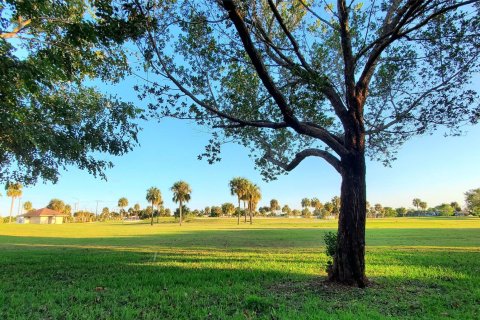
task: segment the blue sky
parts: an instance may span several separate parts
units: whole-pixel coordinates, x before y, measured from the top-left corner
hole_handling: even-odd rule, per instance
[[[228,181],[235,176],[246,177],[260,186],[263,196],[260,206],[267,205],[272,198],[276,198],[282,206],[287,203],[291,208],[299,208],[301,199],[305,197],[317,197],[324,203],[340,193],[340,175],[320,158],[307,158],[292,172],[285,176],[279,176],[277,181],[266,183],[254,168],[253,160],[248,157],[249,151],[241,146],[231,144],[223,146],[222,161],[213,165],[197,160],[197,156],[204,151],[204,147],[210,137],[208,130],[197,126],[192,122],[170,119],[158,123],[154,121],[142,122],[143,129],[139,137],[140,146],[125,156],[116,158],[108,156],[102,158],[113,160],[115,167],[107,171],[108,181],[101,180],[72,167],[62,172],[58,184],[43,183],[25,188],[20,202],[32,201],[34,208],[42,208],[53,198],[60,198],[74,208],[95,211],[98,202],[98,212],[105,206],[115,210],[119,197],[127,197],[130,207],[139,202],[142,207],[147,205],[145,198],[146,190],[153,185],[161,190],[166,207],[175,208],[170,188],[177,180],[185,180],[191,185],[193,192],[189,207],[198,209],[227,202],[236,203],[236,199],[229,194]],[[463,207],[465,191],[480,187],[480,149],[479,145],[480,129],[479,125],[466,128],[469,133],[460,137],[444,137],[440,131],[432,135],[416,137],[409,141],[399,150],[398,158],[389,169],[377,162],[367,162],[367,197],[370,204],[380,203],[385,206],[400,207],[412,207],[412,199],[417,196],[432,206],[445,202],[458,201]],[[114,87],[100,86],[102,90],[118,95],[124,99],[139,104],[132,88],[138,80],[130,79]],[[10,200],[2,189],[0,200],[0,214],[6,217],[9,212]],[[474,86],[480,86],[478,74],[474,80]],[[18,201],[13,212],[18,213]]]
[[[173,208],[172,195],[169,189],[175,181],[184,180],[191,184],[193,191],[191,201],[188,205],[192,208],[202,208],[227,202],[235,203],[236,199],[229,194],[228,181],[235,176],[246,177],[260,186],[263,196],[260,206],[265,205],[273,198],[278,199],[281,205],[287,204],[293,208],[299,208],[302,197],[317,197],[324,203],[340,192],[340,175],[321,159],[315,158],[306,159],[292,172],[269,183],[262,181],[260,174],[254,170],[254,163],[248,156],[248,150],[232,144],[223,146],[222,161],[213,165],[197,160],[210,136],[206,130],[186,121],[168,119],[160,122],[142,122],[144,128],[139,137],[141,146],[121,158],[103,157],[114,161],[115,167],[107,171],[108,181],[97,179],[73,167],[62,172],[58,184],[43,183],[25,188],[20,202],[31,201],[35,208],[45,207],[51,198],[60,198],[73,207],[95,211],[98,200],[99,212],[104,205],[114,209],[120,197],[128,197],[131,206],[138,202],[144,207],[146,190],[152,186],[158,187],[162,192],[166,207]],[[386,168],[381,163],[367,162],[367,198],[371,204],[380,203],[385,206],[400,207],[411,207],[412,198],[419,197],[431,206],[446,202],[456,201],[463,205],[465,191],[480,187],[480,149],[479,144],[480,126],[467,128],[466,136],[444,138],[441,132],[428,136],[417,137],[407,142],[399,151],[397,161],[393,162],[392,168]],[[138,80],[131,79],[115,87],[100,86],[102,90],[118,94],[124,99],[137,103],[132,87]],[[8,216],[10,201],[0,189],[3,195],[0,199],[0,215]],[[473,87],[479,88],[480,80],[477,74]],[[18,202],[13,212],[17,213]]]
[[[244,176],[261,186],[263,198],[259,205],[265,205],[273,198],[279,199],[281,205],[287,204],[293,208],[298,208],[302,197],[317,197],[324,202],[339,194],[340,180],[338,173],[320,159],[315,158],[307,159],[291,173],[269,183],[262,181],[259,173],[255,171],[247,150],[240,146],[231,144],[224,146],[221,162],[213,165],[197,159],[209,137],[206,130],[186,121],[169,119],[159,122],[142,122],[144,128],[140,135],[141,146],[125,156],[113,159],[115,167],[107,172],[108,181],[97,179],[75,168],[62,172],[59,182],[55,185],[48,182],[25,188],[21,201],[31,201],[36,209],[44,207],[51,198],[59,198],[79,209],[96,210],[96,200],[99,200],[99,212],[104,205],[114,209],[120,197],[126,196],[132,205],[137,202],[145,206],[145,191],[152,186],[158,187],[163,195],[166,207],[173,208],[172,195],[169,189],[174,182],[182,179],[190,183],[193,191],[189,208],[199,208],[229,202],[235,203],[235,198],[229,195],[228,182],[233,176]],[[478,141],[480,126],[469,128],[466,136],[445,138],[439,133],[430,136],[416,137],[400,148],[398,159],[391,168],[385,168],[381,163],[367,162],[367,173],[368,199],[372,204],[381,203],[385,206],[400,206],[411,207],[412,198],[418,197],[433,206],[444,202],[457,201],[463,205],[465,191],[480,187],[480,150]],[[1,215],[7,216],[11,199],[4,196],[0,199]],[[134,94],[125,83],[114,90],[125,92],[128,98],[133,99]]]

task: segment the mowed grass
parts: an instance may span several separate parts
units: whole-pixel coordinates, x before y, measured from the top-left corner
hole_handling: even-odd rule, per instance
[[[369,220],[367,226],[367,273],[373,284],[364,290],[324,284],[326,259],[323,239],[324,232],[335,229],[337,222],[311,219],[255,219],[253,225],[242,223],[239,227],[233,219],[197,219],[180,227],[167,218],[152,227],[148,224],[105,223],[51,225],[0,225],[0,319],[385,319],[480,319],[480,218],[404,218]]]

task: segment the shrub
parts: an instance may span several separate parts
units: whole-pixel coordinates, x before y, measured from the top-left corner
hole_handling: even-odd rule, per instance
[[[324,238],[324,239],[326,246],[326,255],[329,257],[333,258],[336,252],[337,237],[337,233],[329,231],[330,232],[325,233]]]
[[[326,246],[326,254],[329,258],[326,265],[326,271],[328,275],[330,275],[332,271],[333,265],[333,257],[334,257],[336,253],[337,237],[337,233],[329,231],[330,232],[325,233],[324,237],[324,241]]]

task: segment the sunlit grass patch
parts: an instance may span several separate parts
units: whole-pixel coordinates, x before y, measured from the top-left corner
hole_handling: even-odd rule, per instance
[[[326,258],[322,235],[335,228],[336,222],[310,219],[255,219],[253,226],[243,224],[237,228],[235,219],[201,219],[179,226],[168,221],[152,227],[147,224],[76,224],[56,226],[0,225],[0,319],[11,319],[260,319],[381,319],[385,318],[414,319],[478,319],[480,311],[480,219],[396,219],[392,225],[389,219],[369,221],[367,232],[367,273],[373,284],[365,290],[333,286],[324,283]]]

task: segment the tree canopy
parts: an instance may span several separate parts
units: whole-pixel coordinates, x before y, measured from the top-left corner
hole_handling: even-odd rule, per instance
[[[387,163],[394,159],[397,147],[413,136],[429,133],[440,127],[446,134],[458,134],[462,125],[478,123],[480,115],[478,92],[471,85],[472,76],[480,69],[480,38],[478,34],[480,19],[480,2],[476,0],[389,1],[385,0],[364,2],[339,0],[326,6],[324,1],[276,1],[272,0],[244,1],[237,0],[195,1],[190,0],[147,2],[131,0],[133,16],[145,17],[145,32],[136,42],[143,57],[143,65],[149,74],[149,81],[136,87],[140,97],[149,98],[149,111],[156,117],[172,117],[194,120],[213,129],[212,138],[203,155],[212,163],[220,159],[221,143],[232,140],[249,148],[265,179],[274,179],[277,174],[293,170],[308,156],[324,159],[342,176],[341,199],[333,204],[334,212],[339,214],[338,244],[333,264],[328,272],[330,280],[363,287],[369,282],[365,275],[366,156]]]
[[[149,104],[154,115],[196,119],[201,124],[217,129],[204,155],[212,162],[219,159],[220,145],[223,138],[231,139],[250,148],[265,176],[272,179],[276,173],[292,169],[308,156],[321,157],[338,169],[336,155],[342,156],[347,152],[343,141],[349,113],[355,104],[347,95],[357,95],[361,113],[367,153],[374,159],[388,162],[395,158],[396,148],[414,135],[425,134],[442,127],[450,134],[458,134],[460,124],[477,123],[480,113],[477,92],[469,85],[473,73],[478,71],[479,63],[478,15],[479,5],[477,1],[405,1],[349,2],[348,7],[343,0],[326,7],[322,1],[186,1],[166,2],[155,8],[136,2],[136,10],[154,21],[148,25],[163,30],[158,33],[149,28],[139,45],[149,71],[159,76],[159,80],[137,87],[143,97],[152,96],[157,100]],[[179,59],[173,60],[169,54],[174,50]]]
[[[174,183],[174,184],[171,188],[172,193],[173,191],[173,196],[172,201],[179,203],[179,220],[181,226],[182,224],[182,215],[183,203],[188,202],[190,201],[191,197],[191,193],[192,191],[190,186],[187,182],[183,181],[178,181]]]
[[[82,0],[62,1],[44,1],[40,0],[20,1],[8,0],[0,3],[0,124],[0,181],[17,181],[27,184],[35,183],[39,178],[56,182],[60,169],[73,165],[104,178],[104,170],[112,166],[111,162],[98,156],[102,153],[122,155],[136,146],[138,126],[135,120],[141,112],[131,104],[120,101],[117,97],[102,93],[92,85],[86,85],[97,79],[108,82],[116,82],[129,71],[125,50],[122,46],[127,39],[133,39],[140,26],[133,28],[134,21],[109,0],[86,1]]]
[[[476,188],[478,189],[473,189],[466,192],[465,195],[466,199],[465,199],[469,213],[473,215],[480,216],[480,188]]]
[[[64,213],[66,207],[64,201],[56,198],[52,199],[51,199],[47,206],[47,208],[54,210],[61,213]]]
[[[146,199],[152,205],[151,218],[151,225],[153,225],[153,212],[154,206],[157,206],[162,203],[162,197],[161,193],[159,189],[155,187],[152,187],[147,190]],[[135,208],[138,205],[138,208],[141,207],[137,204],[136,203]]]
[[[118,201],[118,207],[123,208],[127,206],[128,206],[129,202],[127,198],[125,197],[121,197]]]

